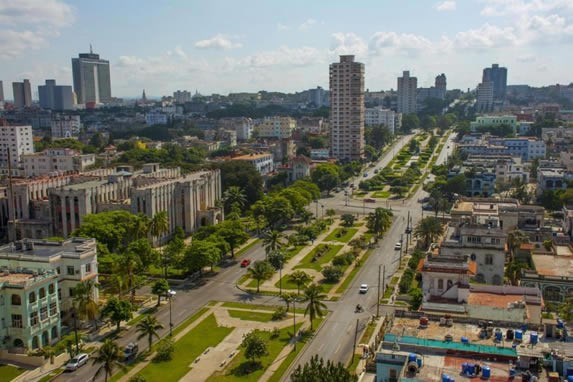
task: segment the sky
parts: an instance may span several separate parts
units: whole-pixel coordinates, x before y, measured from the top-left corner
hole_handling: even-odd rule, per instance
[[[12,98],[11,82],[27,78],[31,80],[34,94],[45,79],[55,79],[62,85],[72,85],[71,58],[88,51],[91,43],[95,53],[110,61],[113,97],[138,97],[144,88],[148,96],[170,95],[177,90],[198,91],[202,94],[238,92],[255,92],[260,90],[294,92],[319,86],[328,88],[328,66],[342,54],[355,54],[356,60],[365,63],[365,85],[371,91],[396,88],[397,77],[405,70],[417,77],[419,87],[432,86],[436,75],[446,73],[449,88],[474,88],[480,82],[482,69],[496,63],[508,68],[508,83],[537,86],[573,82],[570,69],[573,61],[573,0],[362,0],[358,1],[320,0],[171,0],[167,1],[133,0],[0,0],[0,79],[4,81],[5,98]]]

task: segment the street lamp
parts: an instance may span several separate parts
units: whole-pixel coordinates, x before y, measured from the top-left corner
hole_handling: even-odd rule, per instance
[[[169,336],[172,337],[172,330],[173,326],[172,319],[172,300],[176,294],[176,291],[170,289],[169,291],[168,289],[169,307]]]
[[[321,204],[321,218],[324,218],[324,206],[325,205]]]
[[[348,191],[346,190],[344,191],[345,199],[345,206],[348,206]]]

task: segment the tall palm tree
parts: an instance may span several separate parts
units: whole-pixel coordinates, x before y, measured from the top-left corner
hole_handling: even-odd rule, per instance
[[[93,358],[93,365],[100,365],[97,370],[93,378],[95,380],[101,373],[103,370],[104,374],[105,382],[107,382],[108,378],[112,375],[114,369],[118,367],[121,369],[126,369],[122,362],[124,355],[118,344],[110,339],[106,339],[103,344],[98,350]]]
[[[422,219],[414,229],[414,236],[419,239],[423,241],[424,248],[426,248],[440,236],[443,232],[444,228],[439,220],[433,216],[429,216]]]
[[[374,212],[368,215],[368,220],[367,224],[369,229],[379,237],[383,232],[389,228],[392,222],[392,218],[393,214],[390,210],[381,208],[376,208]]]
[[[135,299],[135,284],[136,270],[140,267],[141,261],[137,253],[129,250],[124,252],[119,259],[119,267],[120,272],[127,278],[127,288],[131,295],[131,303],[133,303]]]
[[[293,293],[283,293],[280,297],[285,303],[287,312],[288,312],[290,307],[290,303],[294,301],[297,297],[297,295]]]
[[[507,238],[508,249],[511,256],[513,258],[515,250],[519,248],[521,244],[528,243],[529,241],[529,236],[525,232],[518,229],[516,229],[509,232]]]
[[[252,267],[248,268],[248,271],[251,277],[252,278],[257,281],[257,294],[259,291],[260,282],[266,280],[270,278],[274,272],[272,265],[267,261],[255,261]]]
[[[246,196],[242,188],[238,186],[231,186],[223,193],[223,199],[228,210],[232,205],[237,205],[242,211],[247,201]]]
[[[139,340],[147,336],[148,340],[149,350],[151,350],[152,342],[154,336],[159,338],[157,331],[165,327],[158,321],[156,317],[150,315],[146,315],[137,325],[136,329],[139,334],[137,338]]]
[[[150,229],[149,231],[152,236],[157,239],[159,247],[160,257],[162,261],[164,269],[164,278],[167,278],[167,263],[165,259],[161,245],[161,239],[163,235],[169,232],[169,220],[168,215],[166,211],[161,211],[154,215],[150,222]]]
[[[290,274],[288,278],[290,282],[295,283],[297,286],[297,295],[299,295],[301,286],[305,286],[307,283],[311,281],[311,278],[306,272],[299,270]]]
[[[97,327],[96,321],[99,311],[99,307],[94,297],[95,293],[95,289],[100,286],[92,280],[87,280],[79,283],[74,289],[74,294],[73,299],[76,311],[77,311],[81,319],[93,321]]]
[[[271,252],[277,251],[285,246],[285,236],[281,232],[274,230],[266,232],[263,238],[263,246],[267,255]]]
[[[326,305],[322,301],[326,299],[326,295],[322,293],[322,289],[318,284],[312,283],[305,289],[304,294],[304,299],[307,303],[304,315],[309,315],[310,322],[310,326],[311,332],[313,329],[313,320],[317,317],[322,317],[325,315]]]

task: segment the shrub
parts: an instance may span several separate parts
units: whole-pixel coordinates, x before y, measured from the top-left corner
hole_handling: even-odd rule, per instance
[[[275,327],[271,332],[270,337],[270,339],[275,339],[279,337],[280,335],[280,329],[279,329]]]
[[[407,293],[410,289],[414,275],[414,271],[409,268],[404,271],[404,272],[400,281],[399,286],[400,293]]]
[[[351,252],[336,256],[332,259],[332,264],[335,266],[343,266],[352,264],[355,258],[355,255]]]
[[[328,266],[324,268],[323,267],[322,274],[325,278],[325,282],[331,283],[335,283],[339,281],[343,274],[343,272],[341,268],[337,266]]]
[[[284,319],[287,315],[287,311],[285,307],[279,307],[273,312],[272,316],[272,320],[274,321],[278,321]]]
[[[154,359],[154,361],[162,362],[163,361],[168,361],[172,359],[172,355],[174,351],[174,342],[169,339],[161,339],[163,340],[159,341],[157,349],[157,353]]]
[[[141,374],[136,374],[136,375],[130,378],[129,381],[130,382],[146,382],[145,376],[144,378]]]

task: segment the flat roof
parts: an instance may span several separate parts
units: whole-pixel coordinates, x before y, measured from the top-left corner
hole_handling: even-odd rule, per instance
[[[258,153],[256,154],[248,154],[235,157],[231,158],[231,160],[253,160],[262,158],[270,156],[272,157],[272,154],[270,153]]]
[[[78,256],[90,249],[91,245],[95,251],[95,239],[77,238],[73,238],[62,241],[56,241],[52,242],[44,240],[28,240],[28,242],[33,243],[33,249],[27,249],[25,244],[18,250],[14,242],[0,247],[0,258],[10,257],[14,256],[23,258],[28,257],[39,257],[48,259],[55,256],[64,255],[73,255]]]
[[[10,273],[5,275],[5,274],[0,273],[0,284],[5,283],[20,283],[25,282],[35,277],[31,274],[23,273]]]
[[[573,256],[550,255],[534,254],[533,253],[532,258],[537,274],[544,276],[550,276],[569,277],[573,276]]]

